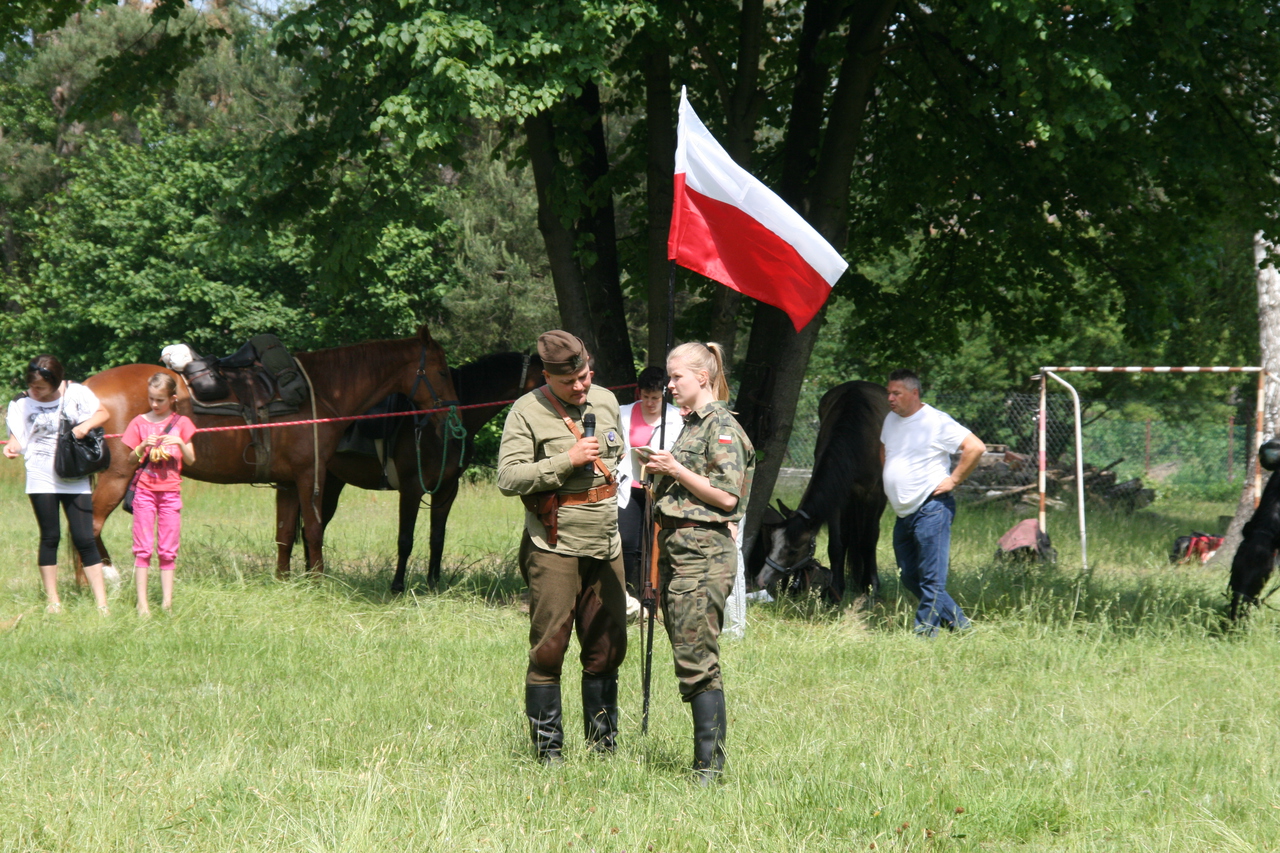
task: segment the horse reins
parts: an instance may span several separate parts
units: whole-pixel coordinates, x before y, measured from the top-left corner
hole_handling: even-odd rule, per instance
[[[434,495],[444,483],[444,475],[450,439],[459,439],[458,463],[460,467],[465,455],[467,432],[459,413],[459,400],[441,400],[426,374],[426,364],[427,348],[424,342],[421,350],[420,359],[414,382],[409,394],[410,400],[414,400],[420,384],[425,384],[431,395],[435,408],[449,408],[442,429],[444,440],[437,483],[431,490],[426,489],[423,471],[421,445],[422,434],[433,416],[429,414],[414,416],[414,432],[417,466],[420,485],[425,495]]]
[[[322,518],[323,516],[317,502],[321,494],[319,483],[320,478],[318,424],[312,423],[312,441],[314,472],[313,481],[312,509],[316,518]],[[295,357],[294,362],[299,368],[307,384],[311,399],[313,420],[318,418],[317,398],[313,384],[301,360]]]

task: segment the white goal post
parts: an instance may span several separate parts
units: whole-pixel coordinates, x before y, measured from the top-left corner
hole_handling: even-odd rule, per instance
[[[1088,573],[1081,415],[1080,399],[1076,389],[1058,374],[1063,373],[1152,373],[1157,374],[1180,373],[1258,373],[1254,451],[1256,455],[1263,442],[1264,394],[1266,380],[1280,381],[1259,366],[1168,367],[1106,366],[1042,366],[1033,378],[1040,381],[1040,401],[1038,417],[1039,529],[1047,534],[1046,515],[1046,477],[1047,463],[1046,438],[1048,377],[1066,388],[1072,396],[1074,416],[1076,476],[1078,520],[1081,551],[1082,573]],[[1255,465],[1254,490],[1255,507],[1260,498],[1261,468]]]

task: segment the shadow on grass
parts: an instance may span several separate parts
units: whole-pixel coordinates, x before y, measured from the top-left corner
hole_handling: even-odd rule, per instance
[[[953,562],[948,588],[970,617],[980,624],[1029,624],[1046,626],[1099,625],[1123,633],[1185,631],[1216,636],[1224,634],[1226,572],[1194,566],[1169,566],[1166,556],[1173,537],[1195,528],[1215,507],[1173,505],[1131,514],[1092,511],[1089,517],[1090,572],[1081,574],[1073,519],[1057,513],[1050,523],[1061,558],[1058,564],[996,562],[992,558],[997,538],[1017,520],[1018,513],[986,508],[966,508],[958,517],[953,539]],[[378,606],[404,605],[418,598],[458,597],[480,601],[491,607],[518,606],[525,589],[513,553],[494,553],[446,563],[438,590],[428,586],[424,564],[411,567],[403,597],[390,592],[395,555],[331,553],[326,578],[334,592]],[[899,586],[892,558],[880,549],[882,588],[879,600],[871,604],[846,599],[838,606],[829,605],[816,595],[783,598],[772,604],[752,604],[752,610],[786,620],[831,624],[853,617],[868,630],[891,632],[911,629],[917,600]],[[259,537],[248,532],[194,529],[190,549],[184,552],[182,570],[232,585],[275,585],[275,550],[263,548]],[[308,582],[297,555],[291,582]]]
[[[996,560],[998,538],[1033,509],[961,506],[953,531],[948,589],[969,617],[981,624],[1028,624],[1046,626],[1103,626],[1122,633],[1177,631],[1222,636],[1227,605],[1225,570],[1194,565],[1169,565],[1168,554],[1175,537],[1197,530],[1214,529],[1223,507],[1207,501],[1169,501],[1166,505],[1133,513],[1091,509],[1087,517],[1089,572],[1082,572],[1074,511],[1054,512],[1048,524],[1061,559],[1055,564]],[[781,599],[764,610],[782,619],[833,622],[854,615],[870,630],[891,632],[911,629],[918,601],[899,584],[891,550],[892,513],[884,517],[878,554],[882,584],[879,599],[868,607],[847,597],[836,607],[814,597]],[[826,549],[824,536],[818,551]]]
[[[463,563],[453,563],[442,570],[440,585],[434,589],[429,585],[426,572],[409,571],[405,591],[399,595],[390,590],[395,568],[394,564],[379,560],[334,561],[323,576],[325,581],[343,590],[346,596],[377,605],[399,605],[419,599],[452,597],[480,600],[490,607],[515,606],[520,600],[526,587],[513,558],[494,555]],[[306,574],[294,573],[295,578],[307,578]]]
[[[946,586],[968,616],[977,623],[1038,625],[1048,627],[1097,625],[1122,635],[1156,632],[1189,632],[1219,637],[1231,630],[1224,617],[1229,600],[1225,592],[1225,577],[1212,570],[1185,566],[1136,571],[1100,563],[1085,574],[1079,570],[1047,563],[987,561],[953,566]],[[854,617],[872,631],[894,632],[912,629],[918,601],[892,576],[882,575],[881,595],[874,601],[846,599],[834,606],[814,594],[801,597],[781,597],[772,604],[752,605],[785,620],[833,623]]]

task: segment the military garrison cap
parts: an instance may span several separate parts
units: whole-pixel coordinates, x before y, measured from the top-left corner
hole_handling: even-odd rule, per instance
[[[579,338],[563,330],[554,330],[541,335],[537,342],[537,350],[546,372],[555,375],[567,375],[579,373],[587,364],[588,354],[585,346]]]

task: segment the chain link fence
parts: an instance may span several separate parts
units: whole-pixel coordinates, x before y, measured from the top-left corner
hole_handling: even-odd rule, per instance
[[[1203,405],[1189,418],[1185,403],[1082,400],[1083,462],[1100,468],[1109,466],[1121,481],[1137,477],[1155,483],[1211,491],[1240,487],[1245,474],[1253,432],[1253,423],[1241,423],[1234,417],[1235,407],[1225,403]],[[1039,393],[941,392],[925,395],[925,401],[950,414],[989,444],[1003,444],[1015,452],[1033,455],[1038,452],[1037,422],[1039,407]],[[1075,464],[1073,411],[1069,394],[1049,392],[1045,443],[1049,463],[1064,467]],[[818,403],[826,389],[805,389],[801,396],[784,466],[810,470],[819,426]]]

